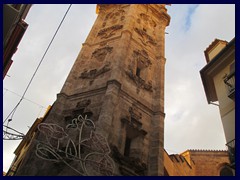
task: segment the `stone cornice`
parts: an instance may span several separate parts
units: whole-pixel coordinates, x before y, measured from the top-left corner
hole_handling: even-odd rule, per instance
[[[106,86],[96,89],[79,93],[77,93],[73,95],[66,95],[65,93],[61,93],[57,94],[58,97],[63,96],[61,97],[68,98],[71,100],[81,99],[83,97],[89,97],[93,95],[101,94],[105,92],[107,88],[107,85],[112,84],[113,84],[117,85],[120,89],[120,96],[124,97],[128,97],[127,99],[131,99],[132,103],[133,101],[135,105],[136,103],[138,107],[144,112],[149,115],[159,115],[165,117],[165,113],[161,111],[154,111],[150,109],[150,108],[139,101],[133,97],[131,96],[126,92],[121,89],[121,83],[119,81],[115,80],[109,80]],[[127,98],[123,98],[125,99]]]
[[[106,90],[106,86],[102,87],[99,87],[101,88],[91,90],[87,90],[83,92],[79,93],[76,93],[72,95],[70,95],[67,97],[71,100],[81,99],[83,97],[90,97],[88,96],[103,94]]]
[[[168,26],[170,22],[170,17],[167,13],[167,9],[165,8],[165,4],[142,4],[148,7],[147,8],[151,9],[153,13],[153,14],[156,18],[162,22],[165,22],[165,26]],[[101,10],[105,11],[108,5],[109,7],[113,4],[97,4],[96,8],[96,12],[98,15]],[[116,5],[118,4],[114,4],[112,5]]]
[[[121,90],[120,92],[120,96],[121,96],[126,100],[130,100],[129,99],[140,108],[142,112],[144,112],[149,115],[160,115],[164,117],[165,117],[165,113],[160,111],[161,110],[154,112],[156,111],[151,110],[149,107],[142,103],[138,100],[131,96],[125,91]],[[123,97],[128,97],[126,98]]]
[[[167,13],[167,9],[163,6],[156,5],[152,4],[149,4],[149,8],[152,10],[153,14],[158,19],[162,22],[165,22],[165,26],[168,26],[170,22],[170,18],[171,19],[169,15]],[[159,9],[156,9],[157,6]]]
[[[118,86],[120,89],[121,87],[121,83],[119,81],[115,80],[109,80],[108,82],[107,80],[107,85],[114,84]]]

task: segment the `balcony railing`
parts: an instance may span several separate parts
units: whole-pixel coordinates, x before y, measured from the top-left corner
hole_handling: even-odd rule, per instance
[[[234,140],[229,141],[226,145],[228,149],[229,159],[230,161],[231,167],[235,169],[235,139],[232,139]]]
[[[226,86],[228,95],[228,97],[234,100],[235,100],[235,72],[236,71],[232,72],[224,78],[224,82]]]

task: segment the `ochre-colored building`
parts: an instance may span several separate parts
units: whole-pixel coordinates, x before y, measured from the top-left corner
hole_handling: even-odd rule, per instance
[[[21,165],[22,161],[24,158],[28,149],[32,142],[37,132],[37,125],[42,122],[42,119],[44,118],[38,118],[31,127],[23,139],[20,143],[15,151],[14,150],[15,157],[6,175],[9,176],[14,176],[16,171],[17,171],[18,167]]]
[[[235,172],[230,166],[228,153],[227,151],[207,150],[186,150],[186,151],[180,154],[175,154],[169,155],[165,150],[164,157],[164,164],[165,176],[235,176]]]
[[[21,164],[31,144],[35,137],[38,132],[38,126],[48,114],[48,113],[51,108],[49,105],[43,117],[39,118],[37,118],[24,137],[14,152],[15,156],[15,157],[7,173],[6,172],[6,176],[14,176],[18,168]]]

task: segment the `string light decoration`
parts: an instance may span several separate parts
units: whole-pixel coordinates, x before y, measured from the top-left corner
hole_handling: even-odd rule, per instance
[[[56,124],[50,123],[42,123],[38,125],[38,129],[44,136],[45,141],[41,141],[37,144],[35,153],[38,157],[47,161],[63,163],[80,175],[85,176],[109,176],[113,175],[115,166],[113,161],[109,155],[110,153],[110,148],[108,144],[106,139],[100,134],[95,132],[96,128],[94,122],[86,116],[79,115],[78,117],[73,119],[70,124],[67,125],[65,129]]]
[[[23,139],[25,135],[22,133],[10,127],[3,125],[3,127],[7,128],[4,130],[3,128],[3,140],[19,140]]]

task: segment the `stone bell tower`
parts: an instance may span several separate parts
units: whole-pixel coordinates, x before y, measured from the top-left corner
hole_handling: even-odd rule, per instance
[[[39,131],[44,131],[46,136],[46,131],[52,131],[47,135],[59,140],[56,146],[48,139],[50,146],[44,148],[36,143],[43,140],[45,137],[38,132],[22,163],[18,169],[15,175],[75,175],[79,171],[79,174],[86,175],[84,172],[91,175],[85,162],[91,162],[86,158],[77,164],[73,162],[73,156],[79,156],[86,151],[82,150],[78,152],[76,147],[80,147],[80,143],[84,144],[88,147],[85,140],[74,146],[74,138],[63,145],[68,150],[60,151],[62,138],[67,133],[63,132],[64,127],[70,128],[69,123],[72,122],[71,127],[76,128],[76,121],[71,121],[80,115],[88,117],[94,125],[95,132],[103,136],[98,136],[93,133],[90,134],[92,143],[104,137],[109,147],[109,155],[114,163],[112,175],[164,175],[163,156],[164,134],[164,83],[165,55],[164,51],[165,43],[165,28],[169,25],[170,19],[164,4],[99,4],[97,7],[98,16],[73,66],[61,91],[57,96],[57,99],[52,108],[43,121],[44,125],[39,128]],[[54,154],[50,147],[55,146],[61,153],[65,152],[67,155]],[[110,164],[110,160],[101,160],[101,164],[98,170],[105,175],[100,168],[104,164]],[[77,170],[78,164],[82,164],[83,170]],[[100,143],[94,147],[102,148],[104,143]],[[64,161],[61,165],[56,159]],[[68,135],[73,137],[73,130]],[[37,147],[39,152],[34,153]],[[103,147],[101,152],[106,152]],[[95,160],[93,155],[91,161]],[[68,156],[68,160],[64,159]],[[55,137],[52,133],[55,132]],[[93,168],[92,171],[97,170]]]

